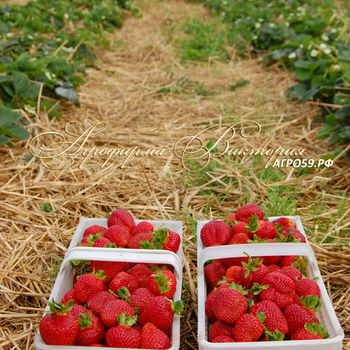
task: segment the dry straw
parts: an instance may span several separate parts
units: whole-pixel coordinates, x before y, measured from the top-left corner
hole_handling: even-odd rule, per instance
[[[0,199],[0,349],[34,349],[33,339],[52,287],[47,277],[50,262],[54,262],[53,256],[63,257],[81,217],[104,217],[106,213],[116,208],[128,209],[139,219],[166,219],[179,220],[189,216],[196,220],[214,217],[222,218],[225,212],[235,210],[248,190],[252,201],[263,204],[271,187],[288,185],[303,194],[297,198],[298,212],[304,223],[314,229],[309,239],[312,243],[329,293],[342,326],[346,332],[345,349],[350,349],[350,267],[348,255],[350,237],[339,235],[334,243],[315,244],[320,234],[318,225],[330,224],[332,235],[350,227],[349,202],[350,173],[348,158],[339,158],[331,168],[311,170],[301,178],[291,168],[283,169],[283,178],[276,184],[257,176],[263,167],[253,165],[252,159],[242,157],[238,165],[230,166],[219,160],[222,166],[207,172],[207,182],[191,187],[189,174],[181,168],[179,161],[172,153],[172,146],[179,138],[195,134],[207,126],[224,120],[255,120],[264,127],[260,136],[245,141],[237,136],[231,147],[244,148],[277,147],[305,148],[307,158],[315,158],[335,149],[316,137],[320,126],[313,124],[318,106],[287,103],[284,92],[293,82],[292,76],[277,67],[262,68],[255,59],[242,60],[233,59],[230,64],[217,62],[212,58],[211,63],[182,64],[173,52],[174,41],[168,44],[161,28],[171,21],[180,22],[189,17],[204,17],[207,13],[200,5],[188,4],[178,1],[169,2],[143,1],[142,6],[143,18],[128,18],[123,28],[110,38],[117,48],[98,53],[101,61],[98,69],[91,69],[89,78],[79,94],[82,109],[66,106],[63,118],[58,122],[49,120],[44,113],[36,117],[27,128],[34,135],[50,131],[62,132],[65,122],[75,120],[83,124],[75,130],[80,131],[98,121],[108,121],[108,128],[104,133],[94,136],[89,145],[113,148],[166,148],[164,156],[131,160],[125,169],[120,169],[121,160],[116,158],[101,169],[101,158],[92,158],[81,171],[76,165],[64,170],[47,170],[34,157],[28,161],[28,142],[17,142],[15,149],[1,147]],[[196,245],[193,241],[193,232],[185,225],[184,236],[184,291],[185,312],[182,321],[181,349],[197,349],[196,334],[197,315],[196,308]],[[160,88],[176,86],[176,80],[169,81],[170,71],[178,78],[187,75],[190,81],[199,81],[215,95],[204,97],[193,93],[165,94],[156,93]],[[227,89],[240,80],[249,80],[250,84],[233,92]],[[340,203],[344,205],[345,217],[336,219]],[[39,206],[47,202],[54,211],[45,213]],[[322,210],[314,214],[314,206],[322,206]],[[204,209],[209,202],[209,214],[204,214]],[[217,195],[203,195],[205,189]],[[225,201],[217,201],[225,195]],[[215,131],[212,136],[217,136],[219,131]]]

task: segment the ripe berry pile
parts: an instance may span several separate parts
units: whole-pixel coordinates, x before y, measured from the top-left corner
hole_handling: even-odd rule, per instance
[[[209,332],[209,342],[244,342],[267,341],[323,339],[329,336],[316,316],[316,312],[322,305],[320,298],[320,289],[315,281],[306,277],[307,258],[300,256],[269,256],[252,258],[247,253],[245,258],[227,258],[210,261],[204,270],[205,279],[207,284],[208,294],[205,306],[205,313],[211,324]]]
[[[299,242],[306,243],[305,237],[296,227],[295,222],[288,218],[282,217],[271,222],[265,219],[265,215],[261,208],[255,204],[248,204],[239,208],[236,213],[228,215],[225,221],[217,220],[213,220],[207,223],[202,227],[200,236],[203,243],[206,247],[213,246],[237,244],[258,243],[293,242]]]
[[[159,249],[168,250],[177,253],[181,242],[181,238],[177,233],[165,228],[161,228],[156,229],[150,222],[143,221],[136,225],[131,213],[123,209],[119,209],[112,212],[107,221],[108,228],[98,225],[94,225],[86,229],[82,239],[78,246],[99,247],[104,247],[113,248],[118,247],[134,249]]]
[[[70,345],[100,347],[135,348],[152,349],[169,349],[171,345],[170,339],[174,315],[179,315],[183,309],[182,301],[172,301],[171,299],[176,291],[176,278],[172,271],[166,266],[161,268],[154,264],[96,261],[85,261],[81,262],[73,262],[78,272],[73,279],[73,289],[69,291],[63,296],[61,303],[49,302],[50,311],[42,318],[39,326],[40,334],[44,342],[49,345]],[[85,273],[91,269],[93,272]]]

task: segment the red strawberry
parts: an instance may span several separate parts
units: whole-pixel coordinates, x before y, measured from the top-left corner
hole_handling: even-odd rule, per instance
[[[151,275],[149,278],[148,282],[148,286],[149,290],[155,294],[156,296],[160,296],[161,295],[170,298],[175,294],[176,290],[176,278],[174,274],[170,271],[166,270],[163,270]]]
[[[109,227],[104,236],[104,237],[108,239],[118,247],[126,247],[131,236],[129,231],[124,226],[118,225],[114,225]]]
[[[150,244],[152,241],[152,239],[154,235],[153,233],[149,233],[143,232],[145,233],[140,233],[134,236],[133,236],[129,239],[127,247],[131,249],[141,249],[141,242],[148,241]]]
[[[296,267],[292,266],[286,266],[278,270],[278,272],[283,274],[289,277],[295,282],[302,279],[302,274]]]
[[[262,210],[258,205],[254,204],[248,204],[239,208],[236,213],[236,218],[238,221],[242,221],[247,222],[251,216],[256,215],[260,221],[264,219],[264,214]]]
[[[170,341],[167,335],[153,324],[151,323],[146,323],[143,328],[142,326],[141,333],[141,337],[140,348],[147,349],[168,349],[172,346],[171,345]]]
[[[146,264],[138,264],[136,265],[127,271],[130,274],[135,278],[136,278],[139,283],[139,287],[142,288],[148,288],[148,282],[149,276],[151,276],[154,272],[149,268],[148,268]]]
[[[74,288],[66,293],[65,294],[62,299],[61,303],[66,305],[69,300],[73,300],[73,304],[81,304],[81,303],[76,296]]]
[[[117,225],[125,227],[130,233],[135,227],[136,226],[133,218],[131,214],[126,210],[120,209],[116,209],[118,210],[113,211],[109,217],[108,216],[107,224],[108,228],[114,225]]]
[[[234,341],[231,337],[223,335],[217,337],[211,342],[216,343],[221,343],[234,342]]]
[[[200,235],[203,243],[206,247],[212,246],[225,245],[229,241],[232,236],[232,230],[230,226],[226,223],[218,220],[214,220],[207,223],[202,227]]]
[[[227,270],[225,276],[226,276],[226,280],[228,283],[232,283],[233,282],[237,284],[241,284],[240,275],[242,268],[243,267],[237,266],[232,266],[228,269]]]
[[[101,238],[97,238],[94,242],[92,246],[93,247],[112,247],[113,245],[113,244],[110,240],[105,237],[99,237]]]
[[[81,314],[78,319],[79,326],[80,328],[78,332],[77,336],[75,340],[75,344],[79,346],[88,346],[92,344],[97,343],[104,340],[105,332],[106,334],[106,329],[104,325],[98,317],[93,317],[91,313],[89,317],[84,314]]]
[[[40,321],[39,329],[41,337],[45,344],[50,345],[72,345],[78,333],[79,329],[79,325],[77,320],[69,312],[72,307],[73,301],[69,301],[66,305],[52,301],[48,303],[50,310]]]
[[[92,270],[95,271],[103,270],[104,272],[104,276],[107,278],[103,279],[103,284],[108,284],[117,274],[128,269],[129,267],[129,263],[127,262],[121,262],[101,261],[91,261]]]
[[[139,233],[143,233],[154,232],[154,227],[150,222],[146,221],[141,221],[131,232],[131,236],[133,236]]]
[[[109,329],[106,334],[106,342],[108,347],[119,348],[139,348],[141,339],[139,331],[135,327],[131,327],[136,323],[137,317],[129,317],[131,316],[126,317],[125,313],[122,313],[118,318],[118,326]]]
[[[232,237],[227,244],[229,245],[236,244],[248,244],[249,236],[245,233],[239,233],[232,236]]]
[[[296,228],[296,223],[292,220],[288,218],[284,217],[283,217],[276,219],[272,221],[276,228],[286,228],[284,227],[291,228]]]
[[[306,243],[306,239],[304,235],[298,230],[295,228],[289,228],[289,227],[283,229],[280,234],[284,236],[286,242],[298,242]]]
[[[218,336],[228,336],[232,338],[234,337],[234,325],[230,324],[220,321],[216,321],[211,327],[209,333],[209,342],[213,342]]]
[[[129,297],[130,301],[130,306],[133,308],[137,307],[137,313],[142,314],[143,311],[146,304],[152,299],[156,296],[156,295],[152,293],[149,289],[145,288],[139,288],[134,291],[134,293]]]
[[[264,331],[262,323],[260,319],[260,315],[257,317],[250,314],[243,314],[237,321],[235,325],[234,336],[234,342],[253,342],[259,340]]]
[[[89,298],[93,295],[99,291],[107,289],[102,280],[105,279],[104,271],[100,270],[95,274],[84,274],[80,276],[75,286],[75,291],[77,297],[81,303],[86,303]]]
[[[118,318],[121,314],[125,313],[126,317],[129,316],[135,316],[135,312],[127,302],[123,300],[113,300],[108,302],[107,302],[101,310],[100,316],[101,320],[104,324],[106,326],[109,328],[116,326],[118,323]]]
[[[244,262],[242,262],[243,267],[242,268],[240,272],[240,280],[242,285],[249,289],[252,287],[254,283],[261,283],[263,279],[269,272],[266,266],[262,264],[262,260],[258,258],[252,258],[247,254],[249,259],[248,264]]]
[[[295,304],[288,305],[283,312],[288,322],[289,328],[288,336],[293,336],[294,333],[300,329],[303,328],[306,322],[311,323],[319,323],[318,319],[315,315],[316,310],[317,310],[322,306],[322,302],[320,300],[317,296],[307,296],[303,301],[303,306]]]
[[[219,282],[226,273],[226,268],[219,262],[215,262],[207,265],[204,269],[204,273],[206,282],[209,287],[210,291],[211,290],[216,287],[218,282]]]
[[[152,299],[148,302],[144,308],[143,312],[139,318],[139,323],[144,327],[148,322],[152,323],[161,330],[165,331],[169,330],[173,322],[174,313],[179,314],[183,309],[183,305],[182,301],[178,301],[174,302],[170,300],[163,296],[159,296]]]
[[[288,333],[288,324],[287,320],[278,306],[278,305],[273,302],[265,300],[253,305],[248,311],[256,317],[260,312],[263,312],[265,316],[264,324],[267,329],[272,333],[277,330],[284,334]]]
[[[242,266],[242,262],[248,263],[248,257],[238,257],[234,258],[228,258],[217,260],[217,262],[221,262],[226,268],[228,268],[232,266]]]
[[[167,250],[177,253],[178,250],[181,243],[181,238],[178,233],[174,232],[169,230],[168,237],[164,244],[163,245],[163,250]]]
[[[245,227],[249,225],[246,222],[242,221],[237,223],[233,226],[232,232],[233,231],[234,236],[240,233],[246,233],[244,234],[249,235],[249,231]]]
[[[281,268],[277,265],[273,264],[271,265],[267,265],[266,267],[268,268],[269,272],[275,272],[280,270]]]
[[[213,308],[215,315],[217,319],[230,324],[234,324],[238,319],[241,316],[245,313],[248,307],[248,303],[246,298],[241,294],[241,292],[235,289],[233,285],[230,285],[229,288],[222,288],[217,290],[215,294],[215,298],[213,302]]]
[[[329,333],[325,331],[321,324],[317,323],[315,323],[309,324],[307,321],[304,326],[304,328],[302,328],[295,332],[292,337],[291,340],[302,340],[321,339],[325,339],[329,337]]]
[[[213,303],[215,299],[215,294],[217,290],[218,289],[215,289],[208,294],[207,299],[205,305],[205,313],[208,319],[214,322],[217,321],[217,317],[215,315],[213,307]]]
[[[275,226],[269,221],[259,220],[257,216],[255,215],[250,218],[248,223],[247,230],[249,231],[249,235],[250,239],[254,239],[255,234],[258,238],[263,239],[272,239],[276,237],[277,233]]]
[[[293,266],[299,269],[304,276],[306,276],[306,269],[308,265],[308,261],[307,257],[303,256],[286,256],[282,258],[281,263],[281,267],[289,266]]]
[[[301,297],[304,298],[309,295],[312,296],[316,296],[320,299],[321,295],[320,289],[316,282],[310,279],[306,278],[304,279],[300,279],[296,284],[296,290],[295,288],[296,293],[294,298],[294,302],[297,304],[302,305],[302,303],[300,299]]]
[[[123,272],[118,273],[109,284],[109,289],[113,291],[114,293],[118,294],[118,290],[122,288],[123,287],[127,288],[130,293],[132,294],[139,286],[139,284],[137,280],[131,275],[126,272],[122,271]]]
[[[227,220],[233,223],[238,219],[236,219],[236,215],[237,214],[233,213],[226,216],[226,218]]]
[[[106,291],[100,291],[91,296],[87,301],[87,306],[96,316],[100,316],[100,313],[102,309],[106,303],[112,300],[118,300],[117,296]]]
[[[88,316],[89,316],[93,313],[89,310],[85,309],[85,307],[81,305],[76,305],[70,310],[70,314],[76,319],[81,315],[79,314],[84,314]]]
[[[92,235],[96,235],[101,232],[103,237],[104,235],[107,230],[105,227],[97,225],[95,225],[88,227],[84,232],[83,237],[89,236]]]
[[[93,344],[89,346],[91,347],[108,347],[106,345],[95,343],[97,344]]]

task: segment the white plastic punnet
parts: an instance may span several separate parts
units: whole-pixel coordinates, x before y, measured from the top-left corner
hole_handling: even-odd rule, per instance
[[[99,248],[83,247],[85,248],[75,248],[67,252],[49,298],[49,300],[61,301],[64,294],[73,288],[73,277],[75,272],[71,267],[70,261],[75,260],[89,260],[144,263],[167,264],[174,266],[174,273],[177,281],[177,285],[173,300],[181,300],[182,276],[182,266],[177,255],[171,252],[159,250],[147,250]],[[46,345],[43,341],[38,330],[34,342],[37,350],[87,350],[92,347],[80,346],[62,346]],[[179,349],[180,343],[180,318],[175,314],[172,328],[171,339],[172,347],[169,349],[174,350]],[[108,348],[112,350],[128,350],[120,348]],[[46,310],[50,309],[47,305]]]
[[[342,349],[342,341],[344,337],[344,333],[340,325],[336,315],[331,301],[328,295],[321,276],[314,253],[310,245],[305,243],[278,243],[270,244],[266,243],[240,244],[208,247],[204,248],[200,238],[200,229],[209,221],[199,221],[197,224],[197,238],[198,300],[198,336],[199,350],[232,349],[237,350],[260,349],[285,350],[285,349],[296,350],[300,349],[305,350],[338,350]],[[208,341],[208,320],[205,314],[205,304],[207,296],[207,289],[204,274],[204,265],[206,261],[214,259],[220,259],[236,257],[246,257],[245,252],[253,257],[270,256],[303,255],[307,257],[309,261],[308,266],[306,271],[309,278],[319,277],[315,282],[320,286],[322,306],[317,312],[317,317],[330,335],[328,339],[316,340],[291,341],[269,342],[257,342],[245,343],[241,342],[227,343],[213,343]],[[294,217],[288,217],[297,222],[298,228],[304,235],[305,233]],[[278,217],[268,219],[273,220]]]

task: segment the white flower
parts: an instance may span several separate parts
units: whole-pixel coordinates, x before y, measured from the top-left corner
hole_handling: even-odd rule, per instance
[[[299,44],[301,45],[298,47],[303,48],[303,44]]]
[[[336,28],[332,28],[331,31],[331,33],[337,33],[337,29]]]
[[[269,23],[269,25],[268,23],[269,27],[274,28],[275,27],[275,23]]]
[[[69,14],[65,13],[64,16],[64,18],[68,19],[69,18]]]
[[[315,49],[313,49],[310,54],[312,57],[316,57],[318,55],[318,51]]]
[[[26,104],[25,106],[24,104],[24,110],[30,114],[34,114],[36,113],[35,108],[31,106]]]
[[[289,22],[285,22],[285,26],[288,27],[290,26],[290,23]]]
[[[8,38],[13,37],[13,33],[9,32],[8,34],[7,32],[7,37],[10,37]]]
[[[326,48],[324,51],[324,53],[329,54],[331,53],[331,49],[330,48]]]
[[[322,34],[322,39],[325,41],[329,41],[329,37],[325,34]]]
[[[321,43],[320,46],[321,49],[323,50],[327,48],[327,45],[323,43]]]
[[[52,76],[49,72],[45,71],[45,76],[46,76],[48,80],[52,80]]]
[[[293,59],[296,58],[296,54],[297,53],[294,52],[290,53],[288,57],[289,59]]]
[[[264,19],[263,18],[259,18],[258,21],[260,22],[264,22]]]
[[[341,65],[334,65],[334,69],[335,71],[339,71],[341,67],[339,66]]]
[[[256,27],[257,29],[261,27],[261,23],[257,22],[255,25],[255,29]]]
[[[258,36],[256,35],[255,34],[252,38],[254,39],[252,40],[257,40]]]
[[[28,39],[31,39],[32,41],[33,37],[32,35],[28,35]]]

